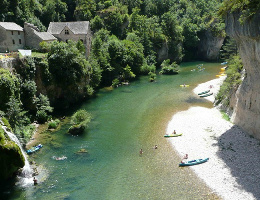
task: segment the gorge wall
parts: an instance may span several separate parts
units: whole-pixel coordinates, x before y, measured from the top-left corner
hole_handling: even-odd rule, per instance
[[[209,61],[214,61],[219,59],[219,53],[221,48],[224,41],[224,37],[218,36],[214,36],[214,35],[210,29],[206,31],[205,31],[200,38],[199,44],[198,47],[198,55],[202,60]]]
[[[252,135],[256,138],[260,139],[260,19],[260,11],[250,19],[241,25],[239,21],[240,13],[232,13],[227,15],[226,22],[226,30],[227,34],[234,38],[238,45],[240,56],[241,56],[246,73],[242,83],[236,92],[232,95],[230,103],[231,109],[233,109],[233,113],[231,119],[233,122],[243,128],[248,134]]]

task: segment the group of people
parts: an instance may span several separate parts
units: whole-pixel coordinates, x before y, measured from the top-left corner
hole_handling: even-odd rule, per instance
[[[142,147],[139,152],[140,155],[144,154],[143,153]],[[156,145],[155,144],[154,149],[157,149],[159,147]]]

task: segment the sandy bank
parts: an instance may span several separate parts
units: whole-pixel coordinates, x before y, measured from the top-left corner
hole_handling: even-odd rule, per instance
[[[182,158],[185,153],[189,153],[189,159],[204,158],[208,157],[211,159],[206,163],[190,167],[197,174],[199,178],[203,179],[208,186],[222,198],[228,200],[233,199],[237,200],[254,199],[260,199],[260,142],[257,140],[248,136],[238,127],[223,119],[221,113],[215,108],[210,109],[202,107],[193,107],[185,111],[183,111],[176,114],[169,123],[167,129],[167,133],[170,134],[175,129],[179,133],[183,133],[183,136],[175,138],[167,138]],[[208,89],[209,85],[213,85],[214,86],[211,91],[215,94],[212,96],[206,98],[213,102],[214,100],[214,96],[219,89],[219,87],[224,78],[220,78],[198,85],[198,87],[193,90],[197,93]]]

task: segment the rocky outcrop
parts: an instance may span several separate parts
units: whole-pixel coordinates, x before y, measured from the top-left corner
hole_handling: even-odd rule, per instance
[[[213,61],[218,60],[219,56],[219,52],[222,46],[224,39],[224,37],[218,36],[214,36],[214,34],[209,30],[208,30],[204,32],[200,38],[200,41],[198,47],[198,55],[202,60],[209,61]]]
[[[232,121],[236,124],[243,128],[248,134],[252,135],[260,140],[260,74],[260,11],[250,19],[241,25],[239,21],[240,13],[232,13],[227,15],[226,24],[226,30],[227,34],[235,39],[238,45],[240,56],[241,56],[246,73],[242,83],[237,91],[233,95],[230,102],[230,105],[233,110]]]
[[[10,178],[16,171],[24,166],[25,162],[24,158],[21,151],[19,147],[15,142],[11,141],[0,124],[0,171],[0,182],[2,182],[8,178]]]

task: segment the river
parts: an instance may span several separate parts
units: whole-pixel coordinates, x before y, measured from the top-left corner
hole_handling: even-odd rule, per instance
[[[16,186],[9,187],[3,194],[5,199],[43,199],[94,200],[105,200],[166,199],[219,199],[189,168],[179,168],[180,156],[176,154],[170,143],[163,136],[166,131],[168,123],[176,112],[185,110],[192,106],[212,107],[212,103],[200,98],[192,93],[192,89],[198,84],[215,78],[221,67],[219,63],[203,63],[205,70],[200,72],[193,70],[199,62],[190,62],[181,64],[181,71],[179,75],[158,75],[156,81],[152,83],[148,81],[148,77],[144,76],[128,85],[114,89],[104,88],[99,91],[96,97],[83,104],[80,109],[85,109],[90,112],[93,118],[89,126],[82,136],[72,136],[66,133],[69,125],[63,126],[59,131],[52,133],[54,139],[51,144],[46,144],[40,151],[35,154],[35,159],[39,167],[38,185],[23,188]],[[57,161],[51,157],[55,156],[64,156],[68,159]],[[75,153],[84,147],[89,153]],[[188,87],[179,87],[183,83],[191,85]],[[144,152],[141,157],[139,153],[141,147]],[[156,144],[159,149],[153,149]]]

